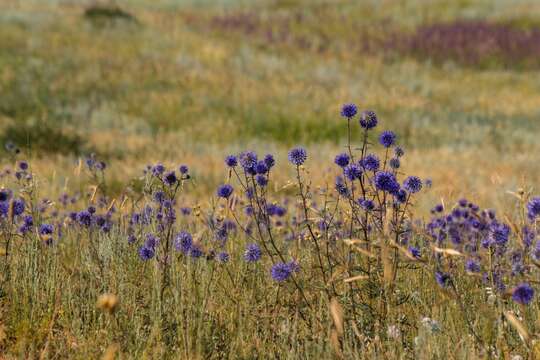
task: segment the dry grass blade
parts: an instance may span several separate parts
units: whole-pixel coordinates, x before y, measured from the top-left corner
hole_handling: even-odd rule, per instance
[[[393,266],[392,262],[390,258],[390,250],[388,245],[385,241],[381,241],[381,258],[383,266],[383,279],[385,283],[385,284],[389,285],[392,283],[393,279]]]
[[[530,336],[528,331],[524,325],[517,318],[512,312],[508,311],[507,310],[504,314],[508,322],[513,326],[520,336],[524,343],[528,343],[530,339]]]
[[[336,331],[341,337],[343,334],[344,329],[343,314],[343,310],[341,305],[335,297],[331,299],[330,306],[330,311]]]
[[[343,353],[341,347],[340,337],[338,333],[335,329],[332,329],[330,336],[330,340],[332,347],[335,352],[337,357],[341,359],[343,358]]]
[[[115,343],[112,344],[108,346],[108,347],[103,354],[104,355],[100,358],[103,360],[113,360],[115,359],[119,349],[119,345]]]
[[[360,280],[364,280],[369,279],[369,276],[365,275],[359,275],[345,279],[344,280],[345,283],[347,283]]]
[[[432,247],[435,252],[440,253],[444,255],[451,256],[464,256],[462,253],[456,250],[449,248],[439,248],[435,246]]]

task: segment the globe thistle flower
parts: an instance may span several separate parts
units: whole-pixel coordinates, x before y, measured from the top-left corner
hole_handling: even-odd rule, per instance
[[[365,169],[369,171],[376,171],[378,170],[380,165],[380,161],[378,157],[374,154],[368,154],[361,160],[361,164],[364,168]]]
[[[291,272],[291,268],[288,264],[282,263],[277,263],[272,266],[270,273],[271,273],[271,275],[272,279],[278,282],[283,282],[287,280],[291,275],[292,271]]]
[[[261,257],[261,251],[258,245],[254,243],[252,243],[247,245],[244,255],[244,258],[246,262],[257,262]]]
[[[176,251],[183,252],[181,253],[187,254],[190,250],[192,246],[193,242],[191,234],[185,231],[182,231],[176,235],[175,239],[174,244]]]
[[[344,174],[350,181],[354,181],[356,179],[360,179],[361,175],[362,175],[362,171],[361,167],[355,164],[351,164],[344,168]]]
[[[23,171],[29,170],[28,169],[29,167],[28,162],[24,161],[20,161],[18,165],[19,169]]]
[[[444,208],[442,204],[439,204],[435,206],[433,210],[435,212],[439,213],[443,212]]]
[[[179,169],[180,174],[185,175],[189,172],[189,169],[187,165],[181,165],[180,164]]]
[[[449,274],[438,271],[436,272],[435,273],[435,278],[437,282],[441,287],[445,288],[449,286],[451,282],[451,278]]]
[[[303,164],[307,159],[307,154],[305,149],[301,147],[298,147],[291,149],[288,154],[288,158],[290,162],[294,165],[299,166]]]
[[[276,206],[275,214],[279,217],[283,217],[286,214],[287,210],[287,209],[281,206]]]
[[[273,155],[271,154],[266,154],[264,158],[264,162],[269,170],[275,165],[275,160]]]
[[[257,164],[258,158],[257,160],[257,155],[255,152],[251,151],[246,151],[240,154],[240,163],[245,170],[252,168]]]
[[[159,244],[159,240],[156,236],[151,233],[148,233],[146,236],[145,247],[153,249]]]
[[[508,241],[508,240],[510,233],[510,228],[507,224],[503,224],[495,222],[490,226],[489,233],[489,239],[495,243],[496,244],[501,246],[505,245]]]
[[[462,199],[459,200],[458,203],[460,207],[466,207],[468,206],[468,202],[467,199],[462,198]]]
[[[152,174],[157,177],[161,175],[165,172],[165,167],[163,164],[159,163],[152,167]]]
[[[390,131],[384,131],[380,134],[379,139],[379,143],[385,147],[386,148],[388,148],[395,144],[396,138],[396,136],[394,132]]]
[[[422,187],[422,182],[420,178],[415,176],[410,176],[405,179],[405,180],[403,184],[404,188],[411,193],[416,193],[420,191]]]
[[[154,250],[150,248],[144,247],[146,246],[143,246],[139,247],[138,253],[141,260],[146,261],[147,261],[153,258],[155,254]]]
[[[337,176],[339,177],[336,177],[335,188],[339,195],[344,196],[348,196],[349,192],[347,187],[342,177],[341,176]]]
[[[527,205],[528,217],[531,220],[533,220],[540,216],[540,197],[534,197],[529,201]]]
[[[14,199],[12,202],[12,212],[13,216],[18,216],[24,213],[24,211],[26,207],[25,202],[23,199],[19,198],[18,199]]]
[[[400,162],[399,158],[391,158],[389,162],[389,166],[394,169],[399,169],[400,167]]]
[[[189,251],[190,258],[191,257],[196,259],[201,257],[205,254],[204,253],[201,248],[201,247],[195,244],[193,244]]]
[[[256,164],[255,169],[256,173],[259,174],[265,174],[267,173],[269,169],[264,161],[260,161]]]
[[[385,171],[380,171],[375,174],[374,184],[375,182],[375,187],[379,190],[391,193],[392,194],[396,194],[399,190],[400,186],[396,179],[395,175],[389,172]]]
[[[398,146],[397,145],[394,149],[394,153],[397,158],[399,158],[403,156],[404,155],[404,151],[402,147]]]
[[[473,259],[468,259],[466,262],[465,266],[465,270],[470,273],[479,273],[481,270],[481,268],[478,262]]]
[[[528,305],[532,300],[534,296],[534,289],[527,283],[522,283],[520,284],[514,288],[512,295],[512,300],[519,304],[526,305]]]
[[[218,261],[221,263],[225,263],[229,262],[230,257],[228,253],[226,252],[220,252],[217,256]]]
[[[359,122],[361,127],[367,130],[371,129],[377,126],[378,120],[377,116],[375,112],[370,110],[365,110],[362,114]]]
[[[171,186],[175,185],[176,184],[178,180],[176,175],[174,171],[171,171],[164,176],[163,180],[166,185]]]
[[[133,234],[131,234],[129,235],[127,240],[128,244],[132,244],[136,242],[137,239],[135,235]]]
[[[359,203],[360,206],[367,211],[370,211],[374,209],[375,207],[375,205],[373,201],[368,199],[362,199],[364,200],[360,200]]]
[[[39,228],[39,233],[41,236],[52,235],[54,232],[54,226],[51,224],[41,224]]]
[[[407,200],[408,194],[405,190],[401,189],[395,194],[395,200],[399,203],[405,203]]]
[[[341,113],[340,111],[341,116],[349,119],[353,118],[357,113],[357,106],[354,104],[350,103],[342,106]]]
[[[229,184],[225,184],[220,186],[219,185],[217,192],[217,196],[223,198],[229,198],[233,192],[233,187]]]
[[[228,155],[225,159],[225,163],[228,167],[233,168],[237,166],[238,162],[237,157],[233,155]]]
[[[77,220],[79,223],[81,225],[88,228],[89,227],[91,226],[93,218],[92,219],[92,214],[87,210],[83,210],[77,214]]]
[[[347,166],[349,164],[350,160],[350,159],[349,155],[345,153],[337,154],[334,160],[335,164],[343,168]]]
[[[30,231],[34,224],[33,217],[30,215],[26,215],[23,219],[23,224],[20,226],[19,231],[23,234],[25,234]]]

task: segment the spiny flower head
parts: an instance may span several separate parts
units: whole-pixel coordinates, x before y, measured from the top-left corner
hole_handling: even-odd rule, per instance
[[[350,103],[342,106],[341,113],[340,111],[341,116],[349,119],[353,118],[357,113],[357,107],[355,104],[351,103]]]
[[[438,271],[435,274],[435,278],[437,282],[441,287],[445,288],[449,286],[451,282],[451,279],[450,274]]]
[[[144,261],[145,261],[149,260],[153,258],[155,253],[153,249],[144,246],[140,246],[138,251],[140,259]]]
[[[270,272],[273,279],[278,282],[283,282],[287,280],[291,275],[292,271],[291,267],[289,264],[283,263],[280,262],[273,265]]]
[[[359,205],[364,209],[367,211],[370,211],[374,209],[375,207],[375,205],[373,201],[368,199],[360,199],[359,201]]]
[[[362,171],[361,167],[356,164],[352,164],[347,166],[344,168],[344,175],[351,181],[355,180],[356,179],[360,179],[361,175],[362,175]]]
[[[251,151],[245,151],[240,154],[240,163],[242,166],[246,171],[251,168],[253,168],[257,163],[257,155],[255,152]]]
[[[217,192],[218,197],[225,198],[229,198],[233,192],[233,187],[229,184],[225,184],[220,186],[219,185]]]
[[[387,192],[394,194],[398,192],[400,188],[399,184],[396,179],[395,175],[389,172],[385,171],[380,171],[376,173],[374,181],[375,187],[379,190]]]
[[[404,188],[411,193],[415,193],[419,192],[422,188],[422,182],[420,178],[416,176],[410,176],[405,179],[405,180],[403,184]]]
[[[258,174],[255,179],[258,185],[262,187],[265,187],[268,183],[268,178],[264,175]]]
[[[180,165],[179,168],[179,172],[183,175],[187,174],[189,171],[189,169],[187,165]]]
[[[238,160],[236,156],[232,155],[228,155],[225,159],[225,163],[228,167],[233,168],[237,166],[238,162]]]
[[[398,146],[397,145],[394,149],[394,153],[397,158],[402,157],[404,155],[404,151],[402,147]]]
[[[382,145],[386,148],[388,148],[395,144],[396,138],[396,136],[394,132],[390,131],[383,131],[379,137],[379,141],[381,145]]]
[[[245,261],[250,262],[257,262],[261,257],[261,251],[258,245],[254,243],[250,243],[252,244],[248,244],[245,251],[244,256]]]
[[[301,147],[298,147],[291,149],[288,154],[288,158],[290,162],[294,165],[299,166],[303,164],[307,159],[307,154],[305,149]]]
[[[258,162],[255,167],[255,170],[257,174],[265,174],[267,173],[269,169],[265,162],[261,160],[261,161]]]
[[[226,252],[220,252],[217,256],[218,261],[221,263],[227,263],[229,260],[229,254]]]
[[[164,183],[169,186],[172,186],[176,184],[178,180],[175,172],[173,171],[166,173],[165,176],[163,178]]]
[[[533,220],[540,216],[540,197],[534,197],[527,203],[527,207],[528,215],[529,219]]]
[[[271,154],[266,154],[264,158],[264,162],[269,170],[270,169],[275,165],[275,160],[273,155]]]
[[[364,168],[365,169],[369,171],[376,171],[378,170],[380,165],[380,161],[376,154],[368,154],[361,160],[361,164]]]
[[[181,232],[177,234],[175,240],[174,244],[176,250],[185,254],[187,254],[190,250],[192,246],[193,242],[191,234],[185,231],[181,231]]]
[[[362,114],[359,122],[361,127],[367,130],[371,129],[377,126],[378,120],[377,116],[375,112],[370,110],[365,110],[367,111],[362,112]]]
[[[400,167],[400,162],[399,158],[391,158],[389,162],[389,166],[394,169],[399,169]]]
[[[527,283],[522,283],[520,284],[514,288],[512,295],[512,299],[516,302],[523,305],[528,305],[532,300],[534,296],[534,289]]]
[[[348,165],[350,161],[350,159],[349,155],[345,153],[341,153],[341,154],[336,155],[334,162],[339,166],[343,168],[344,167]]]

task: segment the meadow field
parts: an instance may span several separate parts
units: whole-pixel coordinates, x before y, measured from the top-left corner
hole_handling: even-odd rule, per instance
[[[531,0],[253,0],[118,0],[113,2],[72,0],[0,0],[0,152],[0,353],[2,358],[295,359],[357,358],[424,359],[540,359],[540,324],[538,296],[540,247],[537,243],[537,222],[540,218],[540,48],[540,2]]]

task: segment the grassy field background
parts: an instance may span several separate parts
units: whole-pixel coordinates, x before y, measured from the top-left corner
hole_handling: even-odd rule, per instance
[[[286,149],[295,144],[305,144],[313,158],[328,161],[344,144],[345,131],[338,115],[339,104],[350,101],[377,112],[385,128],[396,130],[409,157],[406,169],[434,180],[436,196],[466,193],[495,205],[505,201],[504,191],[530,185],[540,172],[535,156],[539,151],[540,75],[535,68],[466,66],[450,58],[442,63],[423,57],[388,54],[385,38],[414,32],[418,26],[469,19],[512,24],[518,28],[535,26],[540,16],[540,4],[534,1],[220,1],[117,1],[118,5],[135,19],[93,19],[83,15],[91,1],[5,1],[0,6],[0,139],[11,140],[26,148],[36,167],[62,183],[76,165],[77,157],[94,151],[110,162],[110,177],[120,190],[126,183],[125,174],[136,175],[147,163],[158,161],[191,164],[202,193],[219,181],[223,155],[237,149],[274,150],[283,158]]]
[[[333,277],[343,267],[332,301],[323,264],[318,269],[313,249],[305,241],[301,210],[290,196],[286,226],[275,224],[279,244],[290,258],[301,260],[300,281],[308,296],[303,301],[291,281],[277,284],[268,276],[269,258],[256,264],[243,261],[245,246],[253,239],[239,230],[226,245],[232,260],[226,265],[212,260],[217,225],[230,215],[230,209],[215,200],[215,186],[225,181],[224,156],[246,149],[276,154],[277,170],[272,172],[272,193],[279,202],[294,192],[293,186],[281,191],[296,176],[294,167],[287,163],[287,152],[293,145],[305,145],[309,159],[302,174],[316,186],[334,183],[336,170],[333,159],[346,145],[347,127],[339,112],[343,103],[353,102],[378,114],[381,130],[394,130],[406,152],[402,172],[433,179],[433,187],[413,200],[418,210],[400,221],[428,218],[430,209],[442,198],[445,205],[464,196],[483,207],[498,208],[499,219],[512,224],[512,245],[528,258],[531,249],[522,250],[521,225],[528,224],[523,208],[529,193],[538,194],[540,135],[540,2],[531,0],[380,0],[374,1],[266,0],[138,0],[109,2],[46,0],[1,0],[0,5],[0,144],[15,143],[22,151],[17,160],[28,159],[34,180],[18,182],[11,176],[0,176],[0,188],[11,188],[27,202],[27,211],[35,217],[34,231],[22,236],[10,221],[0,222],[0,236],[18,239],[13,254],[4,256],[0,300],[0,349],[13,358],[222,358],[312,358],[369,357],[435,359],[473,359],[516,354],[540,356],[538,300],[526,307],[515,304],[506,293],[491,295],[495,277],[489,253],[491,283],[487,285],[454,264],[452,257],[430,256],[432,248],[423,248],[422,261],[394,252],[395,282],[388,286],[386,238],[370,238],[382,255],[367,259],[358,256],[358,268],[352,268],[349,248],[326,233],[328,272]],[[149,261],[138,253],[148,234],[159,233],[160,219],[134,228],[126,219],[143,206],[124,192],[148,165],[161,161],[171,168],[187,163],[193,180],[174,206],[193,206],[193,215],[179,216],[176,229],[169,228],[165,253]],[[168,259],[172,231],[187,229],[202,243],[209,259],[197,261],[177,252]],[[99,214],[109,212],[115,203],[119,206],[111,232],[83,226],[67,214],[100,203]],[[97,180],[81,174],[81,165],[90,153],[106,161],[107,199],[95,200]],[[347,324],[345,333],[331,338],[340,326],[331,304],[337,297],[344,306]],[[441,269],[459,273],[453,293],[432,275]],[[369,269],[367,282],[349,286],[341,281],[365,265]],[[6,152],[0,152],[0,166],[12,169],[20,164]],[[48,221],[57,227],[58,239],[36,227]],[[65,191],[80,201],[63,207],[57,200]],[[374,307],[358,311],[366,317],[350,320],[357,310],[355,299]],[[531,279],[529,273],[508,277],[508,286]],[[413,245],[422,241],[424,234],[411,229]],[[523,321],[532,335],[525,340],[518,327]],[[526,189],[518,207],[512,190]],[[403,331],[397,335],[387,332],[386,326],[397,324]],[[350,223],[352,233],[354,220],[346,210],[338,215]],[[353,141],[360,141],[360,128],[354,125]],[[126,239],[136,231],[138,243],[128,244]],[[427,316],[439,321],[443,329],[435,329]],[[387,298],[402,301],[405,305],[392,307]],[[103,293],[117,294],[111,306]],[[517,313],[520,320],[502,317]]]

